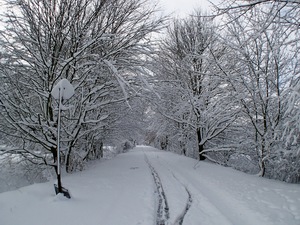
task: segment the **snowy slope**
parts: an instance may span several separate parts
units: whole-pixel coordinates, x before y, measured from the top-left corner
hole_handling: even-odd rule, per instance
[[[0,225],[121,225],[150,225],[159,224],[174,225],[178,224],[191,225],[270,225],[300,225],[300,185],[293,185],[249,175],[230,169],[204,162],[199,163],[195,160],[174,154],[157,150],[150,147],[139,146],[130,152],[119,155],[113,159],[99,163],[83,172],[63,177],[63,185],[71,191],[72,199],[68,200],[61,196],[55,196],[52,183],[36,184],[13,191],[0,194]]]

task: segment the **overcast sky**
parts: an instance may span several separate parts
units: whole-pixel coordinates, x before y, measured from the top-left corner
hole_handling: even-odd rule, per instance
[[[197,9],[200,8],[204,10],[202,11],[209,10],[210,6],[209,8],[210,3],[206,0],[159,0],[161,6],[167,13],[171,13],[173,12],[178,16],[184,16],[188,15],[193,12],[194,9]],[[216,2],[216,0],[212,1],[215,2]]]

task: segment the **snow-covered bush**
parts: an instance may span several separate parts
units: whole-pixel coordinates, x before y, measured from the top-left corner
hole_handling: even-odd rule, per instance
[[[135,145],[134,141],[126,140],[123,144],[123,153],[127,152],[131,149],[135,147]]]
[[[267,161],[266,170],[266,177],[280,180],[291,183],[300,183],[300,157],[298,153],[297,155],[297,152],[300,147],[299,145],[295,146],[292,146],[289,150],[285,149],[278,151],[276,155],[269,160]]]
[[[51,180],[54,175],[53,171],[49,170],[50,167],[33,164],[24,159],[19,156],[10,155],[6,155],[0,159],[1,170],[0,171],[0,192],[18,189],[18,188],[29,185],[35,183],[44,182],[48,180]]]

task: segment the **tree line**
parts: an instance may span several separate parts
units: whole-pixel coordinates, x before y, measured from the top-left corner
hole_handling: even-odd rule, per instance
[[[152,109],[156,113],[152,117],[153,123],[149,130],[148,140],[159,147],[200,159],[207,159],[226,166],[231,166],[248,172],[291,182],[299,182],[300,177],[299,162],[299,52],[299,34],[300,4],[296,1],[225,1],[220,5],[214,5],[215,12],[211,14],[204,14],[199,10],[184,19],[175,19],[171,22],[166,35],[160,42],[158,53],[153,61],[153,70],[155,75],[151,81],[158,95],[153,95]]]

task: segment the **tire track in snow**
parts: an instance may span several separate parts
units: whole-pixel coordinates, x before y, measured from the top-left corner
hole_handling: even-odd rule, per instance
[[[187,213],[192,205],[193,200],[191,192],[185,184],[178,178],[170,168],[171,167],[165,166],[168,165],[168,162],[165,161],[164,163],[158,162],[169,171],[177,182],[181,184],[184,188],[187,194],[188,198],[186,202],[186,204],[183,212],[178,216],[173,225],[182,225],[183,223],[184,218]]]
[[[168,166],[165,165],[169,163],[165,162],[164,163],[158,162],[169,171],[177,182],[181,184],[184,188],[188,196],[188,197],[184,211],[181,213],[175,221],[173,225],[182,225],[184,220],[184,218],[191,206],[193,201],[191,193],[187,186],[180,180]]]
[[[191,193],[186,185],[176,176],[175,175],[173,171],[168,167],[161,163],[160,164],[162,165],[167,169],[178,182],[179,183],[183,186],[188,196],[188,197],[184,211],[180,214],[176,220],[173,225],[182,225],[184,220],[184,218],[191,206],[193,201]]]
[[[169,208],[166,196],[163,188],[162,183],[158,174],[154,168],[151,164],[147,156],[145,154],[145,160],[149,167],[151,171],[157,191],[156,193],[157,193],[158,202],[156,220],[156,225],[166,225],[168,220],[169,220]]]
[[[147,163],[150,169],[156,185],[158,191],[159,207],[158,205],[157,215],[157,225],[166,225],[166,222],[169,218],[169,209],[164,190],[163,189],[162,184],[157,172],[151,164],[148,158],[145,153],[145,160]],[[191,193],[188,188],[174,173],[171,169],[160,162],[159,163],[169,171],[177,182],[184,187],[188,197],[186,203],[185,207],[183,212],[179,214],[179,215],[175,221],[172,225],[182,225],[184,220],[184,218],[191,206],[193,201]],[[161,201],[162,203],[162,199],[164,199],[165,199],[167,208],[167,218],[163,219],[158,219],[158,218],[162,218],[161,216],[162,206]],[[162,189],[162,198],[160,196],[160,190],[159,192],[160,186]]]
[[[175,225],[182,225],[184,220],[184,218],[191,206],[193,201],[192,196],[190,192],[186,186],[176,178],[174,174],[172,172],[172,174],[176,180],[183,185],[188,195],[188,198],[185,209],[181,215],[177,218],[174,224]]]

